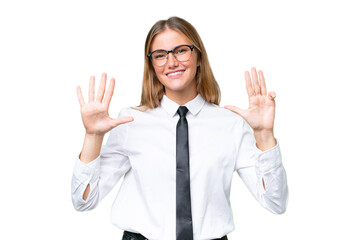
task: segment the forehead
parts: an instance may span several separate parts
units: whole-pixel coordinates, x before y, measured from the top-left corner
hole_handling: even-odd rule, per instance
[[[156,35],[152,42],[151,47],[151,51],[153,51],[157,49],[161,49],[170,50],[179,45],[185,44],[190,45],[191,43],[187,37],[185,35],[180,32],[170,29],[166,29],[166,30]]]

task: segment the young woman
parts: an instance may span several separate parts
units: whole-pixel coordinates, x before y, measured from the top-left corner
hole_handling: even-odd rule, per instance
[[[124,230],[123,239],[190,240],[227,239],[227,234],[234,230],[234,226],[230,201],[230,191],[233,172],[236,171],[250,191],[261,205],[274,213],[282,213],[286,210],[288,195],[286,174],[282,164],[280,150],[273,133],[275,111],[274,92],[267,93],[263,72],[252,68],[250,73],[246,71],[245,76],[246,86],[249,99],[249,109],[242,110],[234,106],[219,107],[220,97],[220,90],[211,70],[203,43],[194,27],[186,21],[175,16],[166,20],[158,21],[149,31],[145,44],[145,63],[141,102],[139,107],[122,109],[117,119],[109,118],[108,110],[114,88],[115,80],[111,78],[109,87],[105,95],[107,75],[103,73],[96,100],[94,90],[94,77],[90,78],[88,104],[84,101],[80,87],[76,88],[81,108],[81,114],[86,133],[83,147],[80,157],[76,162],[72,182],[72,198],[75,209],[81,211],[92,209],[104,198],[123,175],[124,179],[113,205],[111,215],[113,224]],[[104,134],[111,131],[106,145],[102,146]]]

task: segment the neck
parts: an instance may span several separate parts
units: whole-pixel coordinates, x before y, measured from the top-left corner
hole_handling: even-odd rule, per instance
[[[197,96],[197,92],[195,88],[194,91],[189,91],[182,93],[177,93],[179,92],[173,93],[175,92],[166,91],[165,93],[167,97],[181,106],[186,104],[188,102],[192,100]]]

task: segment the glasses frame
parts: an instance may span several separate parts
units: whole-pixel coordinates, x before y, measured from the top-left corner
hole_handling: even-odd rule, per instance
[[[154,52],[158,51],[162,51],[166,52],[167,56],[166,54],[166,60],[164,64],[160,65],[155,65],[158,66],[162,66],[166,64],[168,60],[169,53],[173,53],[174,56],[177,61],[181,62],[185,62],[189,60],[190,58],[188,60],[184,61],[182,61],[178,60],[175,54],[174,50],[179,47],[184,46],[186,46],[190,48],[191,52],[192,55],[192,52],[195,47],[193,45],[181,44],[183,45],[179,45],[175,47],[171,50],[168,51],[164,49],[159,49],[155,50],[148,54],[147,55],[147,56],[151,62],[153,62],[151,57]],[[189,56],[191,57],[191,55]]]

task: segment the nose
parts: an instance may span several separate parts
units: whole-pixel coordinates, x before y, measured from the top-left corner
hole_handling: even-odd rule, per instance
[[[167,65],[170,67],[168,68],[173,68],[178,66],[179,63],[178,62],[173,53],[172,52],[168,54],[168,56]]]

